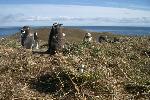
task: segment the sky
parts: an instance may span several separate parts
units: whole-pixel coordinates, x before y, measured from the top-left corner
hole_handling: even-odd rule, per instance
[[[55,22],[63,23],[66,26],[145,26],[150,27],[150,0],[67,0],[16,0],[0,0],[0,26],[22,26],[26,25],[39,26],[50,26]]]

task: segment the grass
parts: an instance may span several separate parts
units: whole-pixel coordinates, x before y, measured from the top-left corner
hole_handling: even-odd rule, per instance
[[[95,42],[90,43],[81,41],[83,37],[85,32],[81,30],[73,29],[65,29],[66,37],[66,48],[62,50],[64,52],[51,56],[47,54],[37,53],[33,54],[31,50],[27,50],[21,47],[17,35],[0,40],[0,84],[0,99],[24,99],[29,99],[58,100],[122,100],[126,100],[130,99],[137,100],[150,100],[150,52],[150,37],[133,37],[127,36],[115,35],[108,33],[109,39],[113,39],[115,37],[119,38],[120,42],[113,43],[109,42],[98,43],[94,41]],[[41,41],[41,46],[40,50],[46,50],[47,38],[49,33],[47,29],[38,30]],[[81,65],[85,65],[84,72],[80,73],[79,69]],[[101,35],[106,35],[103,33],[92,33],[93,37]],[[45,47],[42,46],[45,45]]]

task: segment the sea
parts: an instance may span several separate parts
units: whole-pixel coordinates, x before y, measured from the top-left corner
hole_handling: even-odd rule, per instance
[[[72,28],[76,28],[84,30],[90,32],[110,32],[115,34],[130,35],[134,35],[139,36],[137,35],[144,36],[150,36],[150,27],[141,27],[125,26],[65,26],[63,27]],[[10,27],[0,27],[0,35],[1,37],[6,36],[8,36],[14,34],[18,32],[20,32],[21,27],[12,27],[8,26]],[[49,26],[32,26],[34,27],[30,26],[34,29],[35,27],[35,29],[38,28],[42,28],[46,27],[44,28],[49,28]]]

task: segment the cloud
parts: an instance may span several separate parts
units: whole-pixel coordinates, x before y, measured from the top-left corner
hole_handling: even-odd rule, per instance
[[[38,21],[42,22],[43,21],[96,21],[109,22],[107,21],[112,22],[116,22],[117,19],[116,18],[106,17],[77,17],[63,16],[55,17],[43,16],[45,17],[39,16],[29,16],[27,17],[22,17],[22,19],[20,18],[19,17],[18,21]],[[11,19],[13,19],[14,16],[13,15]]]
[[[48,17],[35,16],[28,16],[30,17],[25,17],[21,20],[24,21],[50,21],[51,19],[52,18],[48,16]]]
[[[150,23],[150,17],[138,17],[134,18],[123,18],[118,21],[121,23]]]
[[[21,20],[23,19],[24,14],[18,13],[16,14],[11,14],[5,15],[1,15],[0,20],[1,23],[8,23]]]
[[[95,22],[108,23],[150,23],[150,17],[138,17],[128,18],[124,17],[120,18],[104,17],[79,17],[61,16],[57,17],[43,16],[26,16],[23,14],[18,14],[14,15],[10,14],[11,15],[2,16],[4,17],[0,18],[0,22],[6,23],[15,22],[43,22],[47,21],[45,22],[50,21],[60,21],[58,22],[62,21],[64,22],[71,21],[76,22],[76,21],[80,22],[85,21],[89,22],[87,21],[93,22],[91,21]]]
[[[66,23],[69,25],[90,25],[88,24],[95,25],[103,25],[109,23],[111,24],[109,25],[117,25],[120,23],[126,24],[130,23],[132,26],[132,22],[134,25],[136,24],[140,25],[142,23],[149,25],[150,25],[150,13],[149,11],[141,10],[136,10],[124,8],[105,7],[89,6],[69,5],[42,5],[38,4],[36,5],[6,5],[0,6],[0,15],[1,13],[0,19],[0,23],[4,23],[0,25],[14,25],[16,22],[18,26],[19,25],[29,24],[38,25],[49,25],[49,24],[57,21],[60,22]]]
[[[62,16],[56,18],[52,17],[46,17],[34,16],[30,16],[32,17],[28,17],[21,20],[26,21],[92,21],[107,22],[105,23],[109,22],[124,23],[150,23],[150,17],[141,17],[127,18],[118,18],[104,17],[89,17],[91,18],[87,17],[76,17]]]

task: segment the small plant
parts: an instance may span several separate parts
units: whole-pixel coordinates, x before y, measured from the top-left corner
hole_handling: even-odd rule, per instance
[[[99,57],[97,56],[99,55],[101,50],[99,49],[101,48],[93,47],[91,51],[91,56],[95,57]]]

